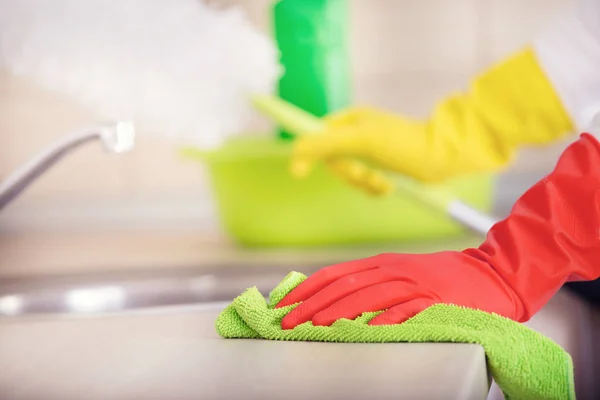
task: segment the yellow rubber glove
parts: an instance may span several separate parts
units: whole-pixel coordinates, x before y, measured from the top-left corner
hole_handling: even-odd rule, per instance
[[[519,146],[549,143],[572,131],[573,125],[554,90],[539,65],[532,50],[527,48],[484,73],[473,81],[468,92],[451,96],[438,104],[430,118],[424,121],[411,119],[371,108],[353,108],[324,118],[326,129],[323,133],[298,137],[293,154],[291,169],[294,176],[303,177],[309,174],[316,162],[326,161],[337,174],[354,184],[376,194],[389,192],[392,186],[383,173],[372,167],[394,171],[428,182],[440,181],[463,174],[498,170],[508,164]]]

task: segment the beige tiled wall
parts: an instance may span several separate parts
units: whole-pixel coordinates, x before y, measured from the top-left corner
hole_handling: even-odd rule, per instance
[[[351,0],[351,47],[354,76],[354,96],[357,103],[366,103],[417,116],[425,116],[436,100],[447,94],[464,88],[473,74],[525,44],[560,10],[571,5],[575,0]],[[174,147],[170,144],[141,132],[137,147],[132,154],[108,157],[92,147],[80,151],[64,161],[28,192],[27,203],[39,199],[59,199],[89,198],[151,195],[170,191],[184,194],[198,189],[204,180],[198,168],[177,158]],[[0,73],[0,176],[4,175],[50,141],[69,129],[94,120],[93,112],[86,110],[67,100],[46,92],[32,83]],[[236,4],[246,9],[253,21],[263,29],[269,30],[269,14],[270,0],[210,0],[218,4]],[[546,158],[537,158],[538,163],[550,163],[555,154],[551,151]],[[520,168],[535,168],[522,162]],[[266,122],[258,120],[261,128]]]

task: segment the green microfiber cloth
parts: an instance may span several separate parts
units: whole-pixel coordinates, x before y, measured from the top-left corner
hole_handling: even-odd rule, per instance
[[[572,361],[570,356],[555,342],[515,321],[493,314],[457,306],[440,304],[431,307],[401,324],[381,326],[369,326],[367,322],[381,312],[365,313],[354,320],[340,319],[328,327],[314,326],[309,321],[290,330],[283,330],[280,325],[282,318],[299,304],[276,309],[272,308],[294,288],[307,278],[302,273],[292,272],[270,293],[269,304],[256,287],[248,289],[223,310],[216,322],[216,329],[219,335],[225,338],[234,338],[334,342],[354,342],[371,343],[394,342],[451,342],[480,344],[485,350],[488,366],[494,379],[503,392],[506,399],[517,400],[554,399],[558,400],[575,399]]]

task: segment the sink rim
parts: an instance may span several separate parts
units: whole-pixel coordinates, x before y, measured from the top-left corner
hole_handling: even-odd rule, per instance
[[[111,312],[127,312],[131,310],[228,302],[248,288],[256,286],[263,294],[267,294],[292,270],[308,274],[315,272],[321,266],[314,265],[301,268],[268,266],[257,268],[246,268],[239,266],[204,268],[190,268],[154,271],[142,270],[134,270],[97,274],[76,274],[0,281],[0,318],[12,318],[27,315],[69,314],[80,314],[87,315]]]

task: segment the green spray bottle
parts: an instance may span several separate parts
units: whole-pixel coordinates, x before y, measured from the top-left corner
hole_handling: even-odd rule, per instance
[[[273,7],[274,34],[280,53],[280,61],[285,71],[279,82],[278,95],[284,100],[317,117],[321,117],[329,113],[349,106],[351,101],[351,75],[348,44],[348,0],[278,0]],[[284,139],[292,139],[295,135],[280,127],[279,136]]]

